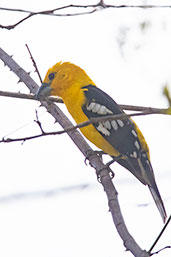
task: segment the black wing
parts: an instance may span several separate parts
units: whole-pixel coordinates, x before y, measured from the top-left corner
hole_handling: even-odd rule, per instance
[[[142,151],[140,142],[132,121],[128,118],[123,118],[125,119],[120,119],[98,123],[94,123],[93,125],[102,136],[120,153],[125,156],[131,157],[138,157]],[[82,107],[83,112],[85,113],[88,118],[99,117],[110,115],[120,114],[124,113],[120,108],[118,104],[107,94],[98,88],[92,85],[88,85],[83,87],[84,93],[86,97],[87,101]]]
[[[164,222],[167,217],[163,202],[156,184],[152,167],[147,155],[146,151],[143,147],[139,139],[139,136],[136,131],[135,126],[131,119],[127,118],[114,120],[112,121],[108,121],[92,124],[96,129],[123,157],[118,160],[117,162],[127,169],[144,184],[147,184],[163,219]],[[108,95],[104,92],[98,88],[92,85],[82,87],[87,101],[82,107],[83,112],[85,113],[88,118],[97,117],[120,114],[124,113],[120,108],[116,102]]]

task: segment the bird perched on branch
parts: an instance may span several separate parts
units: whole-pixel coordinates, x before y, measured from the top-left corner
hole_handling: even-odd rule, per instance
[[[164,222],[165,222],[167,216],[163,202],[156,184],[152,166],[150,160],[149,149],[144,137],[134,121],[128,117],[121,119],[115,119],[94,123],[80,129],[86,138],[106,153],[113,157],[121,165],[130,171],[139,181],[148,186]],[[90,78],[83,69],[69,62],[59,62],[49,69],[45,77],[44,81],[37,94],[37,99],[39,100],[43,97],[51,95],[58,96],[62,98],[68,110],[76,122],[78,124],[88,120],[89,119],[95,117],[101,117],[109,115],[123,114],[124,113],[116,102],[108,95],[96,86],[94,82]]]

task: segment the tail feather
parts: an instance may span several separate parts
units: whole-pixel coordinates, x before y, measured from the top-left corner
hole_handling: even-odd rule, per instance
[[[157,207],[161,215],[163,222],[165,222],[167,217],[166,211],[161,197],[156,183],[153,170],[151,165],[150,160],[148,160],[147,156],[145,157],[143,159],[143,157],[136,159],[137,158],[122,159],[118,159],[120,160],[116,161],[124,167],[131,171],[132,174],[145,185],[148,185],[150,191]]]
[[[165,208],[161,197],[159,192],[157,188],[157,185],[155,189],[152,187],[148,185],[150,191],[157,207],[160,213],[164,223],[165,223],[167,216]]]

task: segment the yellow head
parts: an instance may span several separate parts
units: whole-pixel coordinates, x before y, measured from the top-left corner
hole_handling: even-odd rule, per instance
[[[68,62],[59,62],[49,69],[46,75],[42,85],[39,90],[37,94],[37,99],[41,99],[43,97],[51,95],[58,96],[64,98],[64,96],[67,92],[69,90],[74,87],[75,91],[77,87],[79,89],[83,86],[91,84],[94,85],[94,83],[89,77],[84,70],[80,68],[80,67]]]

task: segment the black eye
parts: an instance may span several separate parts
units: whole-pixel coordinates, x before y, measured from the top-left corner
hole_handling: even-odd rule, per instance
[[[50,73],[48,76],[49,79],[52,80],[54,79],[55,75],[55,73]]]

